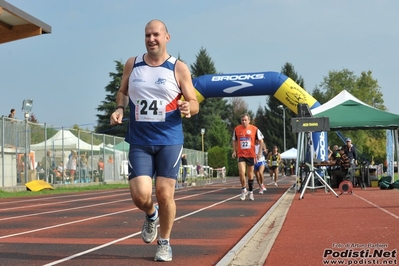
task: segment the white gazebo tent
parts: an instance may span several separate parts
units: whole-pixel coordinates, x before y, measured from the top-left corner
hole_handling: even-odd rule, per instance
[[[280,154],[281,159],[297,159],[297,149],[293,147],[293,148],[290,149]]]
[[[44,150],[48,149],[55,150],[62,150],[60,149],[69,150],[80,150],[91,151],[91,150],[95,151],[99,151],[101,149],[97,145],[93,145],[86,142],[76,137],[73,133],[68,130],[59,130],[56,134],[47,140],[37,144],[33,144],[30,146],[32,150]]]
[[[39,160],[46,155],[46,150],[52,150],[55,156],[56,156],[56,160],[62,160],[67,163],[68,159],[68,156],[71,150],[87,151],[91,154],[91,151],[99,152],[101,148],[96,145],[92,145],[76,137],[73,133],[68,130],[59,130],[56,134],[47,140],[40,143],[30,145],[30,149],[34,151],[37,156],[38,157],[34,156]]]

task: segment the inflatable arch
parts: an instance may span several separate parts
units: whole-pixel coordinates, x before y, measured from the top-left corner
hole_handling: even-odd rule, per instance
[[[201,76],[193,80],[193,84],[196,89],[198,102],[202,102],[205,98],[222,97],[237,97],[263,95],[273,95],[287,107],[295,113],[297,113],[297,104],[308,104],[310,110],[321,105],[317,100],[290,78],[278,72],[253,72],[251,73],[221,74],[210,74]],[[321,160],[327,160],[326,155],[327,147],[327,137],[324,132],[313,132],[312,135],[314,148],[316,157]]]

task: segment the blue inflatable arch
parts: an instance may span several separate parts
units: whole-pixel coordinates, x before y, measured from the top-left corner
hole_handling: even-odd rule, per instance
[[[321,105],[317,100],[290,78],[278,72],[253,72],[251,73],[217,74],[210,74],[201,76],[193,80],[193,84],[196,90],[198,102],[202,102],[205,98],[222,97],[237,97],[263,95],[273,95],[287,107],[295,113],[297,113],[297,104],[307,104],[312,109]],[[328,146],[324,132],[313,132],[312,134],[315,153],[316,157],[321,160],[327,160],[326,153]]]

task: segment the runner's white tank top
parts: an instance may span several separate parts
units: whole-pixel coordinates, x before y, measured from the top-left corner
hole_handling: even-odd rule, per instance
[[[175,66],[177,59],[172,57],[166,60],[162,65],[154,67],[146,64],[142,56],[137,56],[135,60],[134,66],[128,82],[128,90],[130,113],[130,120],[126,140],[129,144],[146,145],[174,145],[183,144],[182,120],[180,111],[178,109],[177,102],[181,97],[181,90],[177,83],[175,76]]]

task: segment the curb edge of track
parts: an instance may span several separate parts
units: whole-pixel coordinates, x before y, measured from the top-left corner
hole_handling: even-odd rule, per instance
[[[267,257],[280,230],[296,193],[291,191],[294,189],[291,186],[273,205],[265,214],[251,229],[215,266],[238,265],[249,265],[247,264],[240,264],[250,261],[256,261],[259,263],[263,264]],[[246,248],[250,249],[250,258],[247,257],[245,253]],[[258,254],[254,254],[254,249],[259,249]],[[278,209],[278,215],[277,212],[277,208],[281,206],[283,207]]]

